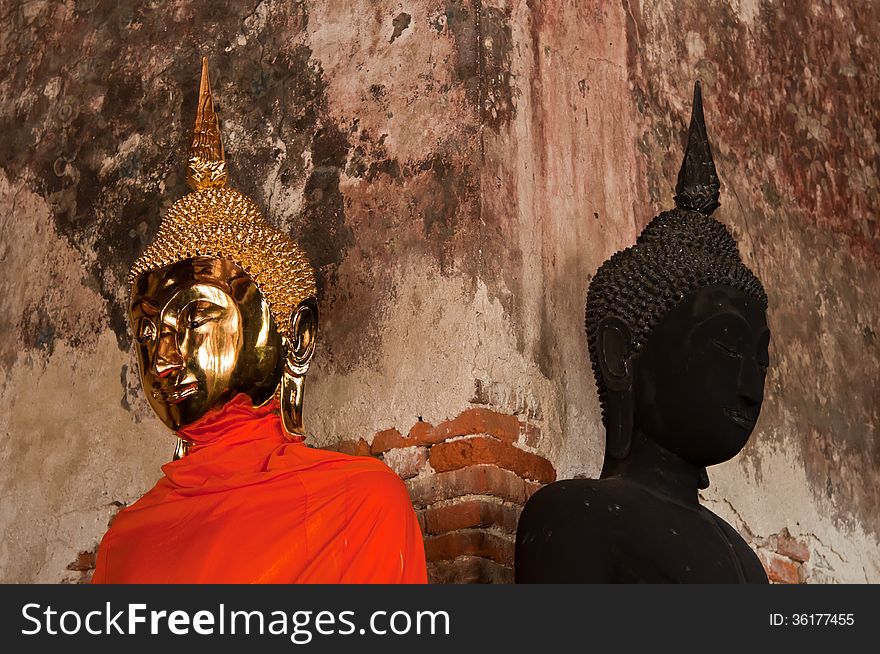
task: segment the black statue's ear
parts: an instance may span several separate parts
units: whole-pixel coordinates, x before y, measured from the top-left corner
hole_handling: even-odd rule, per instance
[[[630,367],[630,361],[632,354],[632,333],[626,322],[616,317],[606,317],[599,323],[597,340],[599,365],[608,390],[619,391],[624,390],[632,385],[632,377]]]
[[[606,429],[606,458],[623,459],[628,455],[632,440],[633,418],[632,331],[626,322],[616,317],[606,317],[598,325],[597,345],[599,366],[607,389],[605,409]]]

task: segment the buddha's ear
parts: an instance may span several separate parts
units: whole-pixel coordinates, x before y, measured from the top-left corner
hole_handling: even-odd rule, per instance
[[[286,367],[288,373],[301,376],[307,372],[314,353],[317,340],[318,318],[318,310],[317,303],[314,297],[310,297],[301,301],[291,314],[289,336],[287,340]]]
[[[633,399],[633,362],[632,331],[627,323],[621,319],[613,316],[604,318],[598,325],[597,334],[597,347],[598,363],[607,390],[605,406],[606,436],[606,458],[623,459],[629,454],[632,438],[634,404]]]
[[[300,302],[290,315],[289,334],[284,340],[286,349],[285,363],[280,386],[281,396],[280,400],[282,422],[285,432],[292,437],[305,437],[302,418],[304,378],[314,354],[317,338],[318,310],[315,298],[311,297]]]
[[[606,385],[609,390],[620,391],[624,390],[632,385],[631,359],[633,354],[632,343],[632,332],[628,324],[620,318],[612,316],[602,319],[598,326],[597,333],[597,343],[598,363]]]

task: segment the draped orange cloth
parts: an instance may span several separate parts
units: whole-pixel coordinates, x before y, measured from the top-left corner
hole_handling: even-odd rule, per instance
[[[293,442],[284,434],[276,404],[254,409],[243,393],[180,432],[193,445],[188,455],[163,467],[164,476],[145,496],[119,514],[100,544],[93,583],[426,583],[426,563],[421,532],[405,486],[395,473],[378,460],[310,448],[301,442]]]

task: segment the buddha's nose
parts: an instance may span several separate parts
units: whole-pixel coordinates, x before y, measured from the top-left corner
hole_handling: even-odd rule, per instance
[[[154,359],[154,370],[159,377],[166,377],[176,370],[183,368],[183,358],[178,346],[177,341],[176,334],[172,332],[165,332],[159,337]]]

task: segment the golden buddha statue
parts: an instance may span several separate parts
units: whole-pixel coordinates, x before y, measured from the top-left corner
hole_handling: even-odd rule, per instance
[[[130,312],[141,380],[147,400],[160,419],[179,436],[173,461],[163,466],[164,475],[152,490],[119,514],[99,546],[95,583],[264,582],[268,583],[426,582],[424,553],[420,529],[403,482],[380,461],[307,447],[302,418],[304,379],[315,350],[318,319],[316,276],[304,253],[290,237],[269,226],[252,200],[228,187],[225,158],[209,82],[207,59],[203,59],[200,93],[186,178],[193,191],[173,204],[163,219],[155,239],[132,266]]]

